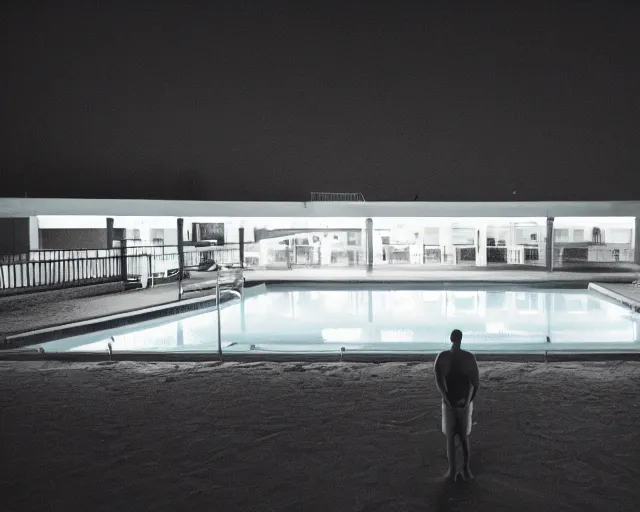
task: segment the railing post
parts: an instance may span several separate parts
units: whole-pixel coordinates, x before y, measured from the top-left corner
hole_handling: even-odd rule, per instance
[[[181,218],[177,218],[177,230],[178,252],[179,274],[178,278],[179,294],[179,300],[181,300],[183,292],[182,288],[182,284],[184,273],[184,220]]]
[[[149,276],[148,277],[150,281],[151,288],[155,287],[154,286],[153,269],[153,264],[154,256],[155,255],[151,254],[148,257],[148,272]]]
[[[239,247],[240,265],[242,269],[244,266],[244,227],[240,227],[239,230]]]
[[[121,268],[121,277],[123,282],[126,283],[128,279],[127,258],[127,241],[122,239],[120,248]]]

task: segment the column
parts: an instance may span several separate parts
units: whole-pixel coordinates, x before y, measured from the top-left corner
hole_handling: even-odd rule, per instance
[[[240,265],[243,269],[244,265],[244,233],[244,227],[240,227],[239,230],[239,253]]]
[[[453,227],[450,222],[440,225],[439,232],[439,242],[441,250],[441,264],[456,264],[456,259],[455,246],[453,246],[452,231]]]
[[[476,266],[487,266],[487,226],[484,222],[476,225]]]
[[[198,242],[199,236],[199,224],[197,223],[192,223],[191,234],[191,241],[195,243],[196,242]]]
[[[554,227],[554,217],[547,217],[547,228],[545,246],[545,262],[547,271],[552,271],[553,269],[554,252],[553,249]]]
[[[177,229],[178,247],[179,273],[178,277],[179,289],[179,299],[183,298],[182,297],[182,282],[184,275],[184,218],[177,218]]]
[[[366,218],[366,253],[367,271],[372,273],[373,267],[373,222],[371,218]]]
[[[29,218],[29,251],[35,251],[39,250],[40,246],[40,238],[38,218],[34,216]]]
[[[106,224],[107,236],[106,245],[107,249],[112,249],[113,247],[114,233],[114,219],[112,218],[107,218],[106,220]]]
[[[635,216],[634,237],[634,263],[640,266],[640,216]]]

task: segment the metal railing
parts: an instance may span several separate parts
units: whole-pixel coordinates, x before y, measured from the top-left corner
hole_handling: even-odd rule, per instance
[[[222,358],[223,352],[222,315],[221,314],[222,304],[227,301],[240,300],[241,304],[241,320],[244,325],[244,277],[242,268],[218,270],[215,275],[211,280],[193,285],[185,285],[180,282],[179,299],[189,298],[188,294],[199,295],[215,293],[216,313],[217,349],[219,357]]]
[[[344,193],[322,192],[311,192],[311,201],[314,202],[365,202],[365,199],[362,193]]]
[[[102,250],[76,250],[34,251],[24,254],[0,257],[0,290],[35,288],[40,287],[65,286],[73,283],[82,284],[91,284],[117,281],[123,279],[123,259],[120,249],[106,249]]]
[[[324,251],[318,246],[309,246],[305,245],[287,246],[282,245],[275,247],[269,247],[266,254],[266,259],[265,266],[280,265],[290,268],[295,266],[310,267],[353,267],[364,266],[366,262],[365,249],[361,246],[351,246],[333,247],[330,252]]]
[[[237,264],[241,262],[241,253],[240,244],[226,244],[222,246],[217,246],[197,247],[196,250],[199,256],[199,265],[208,262],[223,265]],[[244,262],[245,266],[257,265],[259,261],[255,261],[256,257],[255,255],[260,253],[260,243],[244,243]],[[186,262],[184,266],[188,266]]]
[[[0,291],[7,292],[64,287],[123,281],[139,281],[143,287],[155,284],[159,280],[171,278],[179,273],[179,246],[144,246],[136,245],[111,249],[55,250],[38,250],[23,254],[0,256]],[[237,243],[233,246],[198,248],[191,246],[184,246],[184,266],[186,270],[199,268],[213,262],[224,265],[240,264],[240,249]],[[250,249],[252,244],[246,244]]]
[[[544,266],[545,253],[543,248],[523,245],[512,245],[510,246],[487,246],[487,264],[504,264],[527,265]]]

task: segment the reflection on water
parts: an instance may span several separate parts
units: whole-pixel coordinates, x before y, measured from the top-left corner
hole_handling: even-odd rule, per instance
[[[405,348],[408,343],[415,348],[446,347],[447,336],[453,328],[460,328],[464,334],[463,343],[476,348],[495,348],[506,344],[522,346],[545,343],[548,336],[554,345],[569,343],[632,343],[638,340],[638,319],[626,308],[598,299],[585,291],[563,290],[546,291],[536,290],[517,291],[475,290],[387,290],[373,289],[343,290],[307,290],[276,288],[225,308],[221,312],[223,341],[228,350],[247,350],[252,344],[266,350],[292,350],[296,347],[314,347],[341,344],[351,349],[383,346]],[[131,327],[63,340],[44,345],[45,350],[103,351],[110,336],[115,336],[114,350],[193,350],[204,351],[217,349],[217,314],[212,310],[193,315],[185,315],[138,325],[135,330]]]

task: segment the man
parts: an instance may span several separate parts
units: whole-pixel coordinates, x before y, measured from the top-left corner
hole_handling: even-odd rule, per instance
[[[449,467],[444,479],[455,481],[456,477],[456,464],[455,460],[456,450],[455,440],[456,434],[462,445],[464,461],[462,476],[465,480],[472,480],[473,476],[469,468],[470,456],[469,436],[471,432],[472,422],[473,401],[479,387],[479,373],[477,363],[472,353],[461,349],[462,333],[459,329],[454,329],[450,335],[451,349],[440,353],[436,358],[435,365],[436,384],[442,396],[442,430],[447,438],[447,454]]]

